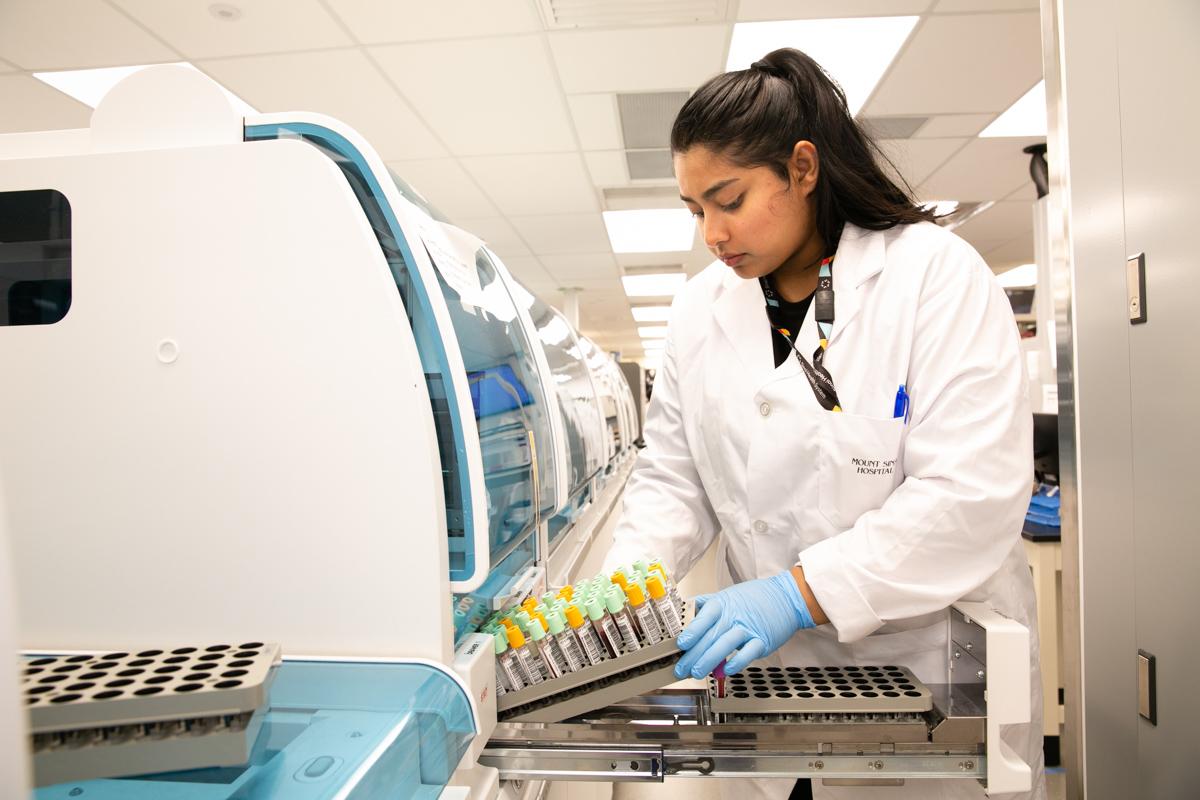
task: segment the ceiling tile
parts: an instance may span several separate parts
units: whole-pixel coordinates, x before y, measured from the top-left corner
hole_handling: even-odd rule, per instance
[[[416,109],[442,136],[455,155],[560,152],[577,149],[572,127],[555,75],[553,66],[539,35],[482,40],[421,43],[372,47],[370,52]]]
[[[162,44],[119,11],[99,0],[42,0],[19,2],[5,1],[0,6],[0,57],[30,71],[61,70],[162,62],[179,60],[178,54]]]
[[[1034,246],[1032,232],[1022,235],[983,254],[983,258],[994,271],[1000,271],[1019,264],[1030,263],[1034,261]]]
[[[456,225],[477,236],[489,245],[507,264],[509,260],[518,257],[526,257],[531,255],[529,248],[504,217],[483,217],[481,218],[467,218],[453,221]]]
[[[327,51],[198,61],[197,66],[260,111],[310,111],[329,115],[353,127],[366,138],[385,160],[434,158],[448,155],[445,150],[363,54],[357,48]]]
[[[0,73],[6,73],[11,72],[18,71],[19,68],[15,65],[1,59],[0,60]]]
[[[620,150],[584,152],[584,158],[593,182],[597,187],[616,187],[627,186],[630,182],[627,170],[625,152]]]
[[[955,233],[975,244],[976,240],[1002,243],[1032,231],[1032,203],[1027,201],[1004,201],[995,203],[985,210],[954,229]]]
[[[566,214],[598,210],[596,191],[578,153],[493,156],[479,156],[460,159],[462,164],[505,215]]]
[[[0,109],[20,109],[20,114],[0,113],[0,133],[65,129],[88,127],[92,109],[34,78],[24,75],[0,75]]]
[[[207,0],[112,0],[118,5],[188,58],[206,58],[347,46],[355,44],[317,0],[238,0],[235,7],[242,13],[234,20],[225,19],[212,12],[213,4]]]
[[[924,13],[935,0],[741,0],[738,9],[738,21],[756,21],[873,16],[910,15]]]
[[[694,88],[721,71],[731,29],[730,25],[695,25],[599,31],[570,31],[549,33],[549,38],[565,91],[570,94],[594,92],[631,92]]]
[[[914,135],[917,139],[932,138],[974,137],[989,123],[997,116],[991,113],[982,114],[961,114],[939,115],[932,116]]]
[[[922,22],[866,106],[868,115],[906,114],[933,114],[1001,112],[1023,95],[1041,76],[1041,47],[1039,14],[1022,13],[929,17]]]
[[[432,3],[426,0],[325,0],[332,11],[341,18],[359,41],[365,43],[402,42],[501,35],[541,31],[541,24],[532,4],[526,0],[457,0],[451,3]]]
[[[614,150],[623,148],[618,116],[616,95],[611,93],[597,94],[570,95],[567,99],[581,147],[585,150]]]
[[[1022,152],[1022,148],[1043,139],[1019,137],[1021,138],[973,139],[918,187],[918,195],[924,199],[955,199],[961,201],[978,201],[997,200],[1007,197],[1027,183],[1033,186],[1028,173],[1029,156]]]
[[[934,13],[988,12],[992,11],[1035,10],[1039,9],[1039,0],[938,0],[932,9]]]
[[[526,288],[536,293],[536,289],[544,287],[551,287],[558,288],[556,284],[537,258],[533,256],[503,256],[497,253],[501,261],[513,276]]]
[[[611,249],[607,234],[599,213],[538,216],[515,216],[509,218],[512,224],[535,253],[545,258],[551,254],[594,253]]]
[[[969,140],[966,139],[909,139],[905,140],[882,140],[877,143],[910,186],[917,186],[945,162]]]
[[[420,161],[394,161],[387,164],[391,168],[452,221],[462,218],[499,216],[498,210],[483,194],[476,183],[454,159],[435,159]]]
[[[550,273],[561,280],[571,280],[586,279],[612,281],[619,281],[620,273],[614,256],[610,251],[601,253],[546,255],[541,257],[541,262]]]

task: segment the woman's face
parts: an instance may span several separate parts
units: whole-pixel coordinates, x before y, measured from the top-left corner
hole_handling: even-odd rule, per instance
[[[790,185],[768,167],[741,167],[703,145],[674,155],[674,166],[681,198],[696,218],[707,248],[741,277],[749,279],[765,276],[784,265],[804,267],[814,258],[819,258],[822,247],[815,233],[815,217],[809,198],[816,179],[815,150],[809,142],[797,144],[800,158],[788,163],[793,179]],[[816,255],[809,256],[815,245]]]

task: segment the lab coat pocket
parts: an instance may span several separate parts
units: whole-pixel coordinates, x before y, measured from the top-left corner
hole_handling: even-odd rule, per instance
[[[819,508],[822,515],[841,531],[852,527],[863,513],[879,508],[903,479],[900,457],[903,422],[901,418],[876,418],[840,413],[824,413],[820,434],[820,448],[818,458],[819,492]]]

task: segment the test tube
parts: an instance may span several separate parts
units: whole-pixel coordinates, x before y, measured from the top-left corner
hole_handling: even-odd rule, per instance
[[[507,633],[498,631],[493,634],[497,667],[497,697],[501,696],[509,691],[518,691],[526,686],[520,674],[520,668],[516,661],[516,658],[509,646]]]
[[[549,628],[549,633],[557,644],[562,654],[565,664],[571,672],[581,669],[586,663],[582,647],[572,631],[567,628],[564,614],[556,611],[548,618]]]
[[[602,602],[599,597],[593,597],[585,603],[585,609],[593,627],[596,631],[608,657],[614,658],[620,654],[621,635],[614,620],[608,615]]]
[[[638,560],[633,563],[633,570],[644,578],[648,577],[649,571],[648,561],[644,560]]]
[[[661,559],[656,558],[650,562],[650,569],[659,573],[663,581],[669,595],[681,619],[683,616],[684,605],[675,582],[669,577],[661,563]]]
[[[520,674],[524,681],[525,685],[535,685],[547,680],[547,670],[540,657],[531,651],[521,630],[514,626],[507,630],[507,638],[513,655],[517,664],[520,668]]]
[[[625,606],[625,598],[619,587],[613,586],[605,595],[606,610],[617,626],[625,653],[639,651],[641,646],[633,620]]]
[[[578,607],[570,604],[567,609],[567,620],[579,642],[582,650],[590,664],[597,664],[605,659],[604,648],[592,627],[585,620]]]
[[[619,586],[624,590],[628,584],[628,579],[626,574],[623,570],[619,569],[612,573],[611,578],[612,583]]]
[[[681,619],[671,599],[667,593],[660,576],[656,573],[652,573],[647,579],[647,588],[650,596],[650,600],[667,636],[674,637],[681,633],[683,628]]]
[[[546,631],[537,620],[533,620],[527,628],[527,632],[532,646],[546,667],[548,678],[552,679],[560,677],[566,673],[567,669],[562,660],[562,656],[553,640],[548,637]]]
[[[657,644],[663,637],[662,629],[654,611],[647,601],[641,585],[631,582],[626,591],[627,598],[642,637],[647,645]]]

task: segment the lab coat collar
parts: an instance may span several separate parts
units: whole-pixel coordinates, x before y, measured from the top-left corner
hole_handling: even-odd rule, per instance
[[[755,387],[760,387],[770,380],[789,376],[799,371],[798,367],[777,372],[774,368],[773,348],[763,295],[758,281],[740,278],[730,269],[721,282],[721,292],[714,303],[713,314],[719,326],[733,347]],[[869,231],[847,223],[840,238],[833,268],[835,299],[835,321],[830,340],[830,347],[860,312],[862,286],[883,269],[885,258],[884,232]],[[815,328],[811,306],[797,343],[803,352],[810,353],[815,346]]]

